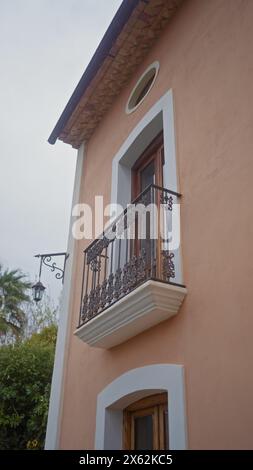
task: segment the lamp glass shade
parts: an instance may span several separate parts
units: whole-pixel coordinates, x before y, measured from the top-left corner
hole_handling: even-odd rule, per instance
[[[43,284],[39,281],[37,283],[32,286],[33,298],[34,301],[37,302],[41,301],[45,288]]]

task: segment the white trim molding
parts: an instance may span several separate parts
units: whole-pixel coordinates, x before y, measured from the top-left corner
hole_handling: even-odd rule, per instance
[[[118,377],[111,383],[98,395],[97,404],[95,447],[98,450],[103,450],[110,449],[117,450],[122,448],[123,409],[132,403],[146,396],[161,392],[167,392],[168,396],[168,411],[170,450],[183,450],[187,449],[187,426],[185,406],[184,368],[182,365],[168,364],[157,364],[138,368],[129,371]]]
[[[75,331],[75,335],[91,346],[108,349],[122,343],[157,324],[177,314],[179,310],[186,293],[186,288],[152,280],[148,280],[104,311],[80,327]]]
[[[54,365],[51,389],[47,427],[45,447],[46,450],[56,450],[59,446],[59,434],[64,388],[63,390],[64,379],[65,363],[68,352],[67,346],[69,341],[70,327],[69,325],[70,321],[69,314],[72,284],[74,269],[74,263],[75,241],[72,235],[72,219],[70,219],[69,234],[67,251],[69,255],[65,268],[63,289],[60,307],[59,323],[58,330]],[[74,185],[74,190],[72,202],[72,207],[79,202],[84,155],[84,144],[78,150],[76,166],[76,171]]]

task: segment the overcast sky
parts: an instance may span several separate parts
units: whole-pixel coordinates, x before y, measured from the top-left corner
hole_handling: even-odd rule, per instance
[[[0,102],[1,106],[0,119],[0,146],[1,150],[0,185],[0,263],[9,268],[21,268],[33,282],[38,272],[38,262],[33,256],[38,253],[66,251],[76,157],[76,151],[69,146],[58,142],[53,146],[47,143],[47,139],[122,0],[0,0]],[[60,281],[56,281],[44,268],[42,280],[53,298],[59,296]]]

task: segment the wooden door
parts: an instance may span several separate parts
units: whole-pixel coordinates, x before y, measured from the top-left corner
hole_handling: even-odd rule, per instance
[[[145,398],[134,403],[127,407],[124,411],[124,450],[164,450],[169,449],[168,417],[167,394],[163,393]]]
[[[132,169],[132,200],[138,200],[138,196],[152,184],[163,188],[163,173],[164,157],[163,134],[162,132],[149,146],[138,159]],[[140,240],[138,229],[138,215],[136,215],[135,226],[136,230],[135,235],[135,240],[132,244],[131,253],[137,256],[144,250],[146,255],[147,277],[160,278],[161,273],[160,230],[160,190],[152,189],[145,194],[145,205],[149,205],[151,203],[156,204],[157,208],[158,222],[158,239],[154,241],[150,235],[150,228],[151,230],[149,214],[146,215],[146,235],[145,240]],[[141,203],[143,198],[142,197],[140,201]]]

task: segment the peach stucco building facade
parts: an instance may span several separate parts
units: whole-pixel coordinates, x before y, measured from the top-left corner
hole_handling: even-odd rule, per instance
[[[73,203],[82,202],[94,207],[95,195],[103,195],[106,205],[121,191],[114,179],[117,172],[115,168],[131,148],[134,152],[141,141],[139,155],[155,136],[156,129],[149,139],[148,126],[157,119],[157,132],[163,131],[165,156],[164,175],[167,189],[180,193],[181,242],[177,257],[180,274],[176,272],[175,284],[181,297],[176,313],[149,327],[141,326],[136,335],[127,331],[128,324],[123,325],[123,339],[97,347],[95,333],[91,344],[85,340],[86,323],[82,335],[75,334],[79,320],[83,265],[83,252],[92,240],[73,240],[71,229],[75,217],[71,220],[67,262],[47,432],[46,448],[73,449],[122,448],[123,412],[128,405],[150,395],[166,391],[168,395],[170,448],[205,449],[253,449],[253,382],[252,365],[253,355],[252,338],[253,322],[251,298],[253,276],[252,247],[253,224],[251,214],[253,159],[252,127],[253,123],[253,77],[252,30],[253,4],[252,0],[190,0],[174,2],[169,0],[129,1],[132,8],[123,22],[125,1],[120,12],[122,23],[109,50],[117,45],[113,61],[124,51],[127,27],[136,35],[145,25],[145,20],[151,22],[150,31],[164,5],[174,13],[162,23],[161,30],[154,29],[154,40],[147,44],[126,78],[110,101],[103,113],[92,120],[107,92],[113,88],[115,78],[108,71],[112,65],[101,60],[89,83],[73,106],[55,138],[59,138],[79,149]],[[135,85],[150,65],[159,62],[159,70],[150,90],[133,112],[126,113],[126,104]],[[141,286],[95,317],[106,319],[107,312],[134,295],[137,304]],[[89,103],[103,80],[105,95],[100,94],[97,105]],[[92,127],[86,137],[85,105]],[[133,21],[140,10],[143,22]],[[121,74],[128,67],[126,54]],[[156,304],[150,314],[156,316]]]

